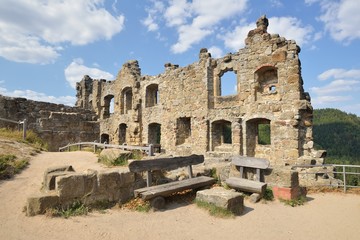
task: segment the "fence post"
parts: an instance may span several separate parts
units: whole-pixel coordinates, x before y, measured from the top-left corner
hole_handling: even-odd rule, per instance
[[[153,144],[150,144],[149,147],[148,156],[154,156],[154,148]]]
[[[344,165],[343,168],[343,180],[344,184],[343,182],[344,186],[344,193],[346,193],[346,170]]]
[[[24,119],[23,122],[23,140],[27,139],[26,138],[27,124],[27,119]]]

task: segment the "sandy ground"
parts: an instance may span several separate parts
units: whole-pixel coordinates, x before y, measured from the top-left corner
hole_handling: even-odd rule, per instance
[[[210,216],[206,211],[198,208],[193,204],[189,205],[168,205],[165,211],[145,213],[135,212],[116,208],[109,210],[105,213],[92,213],[86,216],[74,217],[69,219],[51,218],[44,216],[26,217],[22,211],[26,202],[26,198],[40,189],[43,173],[46,167],[70,164],[79,172],[89,168],[101,169],[94,154],[86,152],[73,152],[69,153],[42,153],[32,159],[29,167],[14,179],[0,182],[0,240],[15,239],[35,239],[39,240],[68,239],[160,239],[298,239],[343,239],[360,239],[360,195],[332,193],[309,195],[309,202],[302,206],[293,208],[276,201],[265,204],[261,203],[253,204],[245,200],[246,210],[244,214],[233,219],[221,219]]]

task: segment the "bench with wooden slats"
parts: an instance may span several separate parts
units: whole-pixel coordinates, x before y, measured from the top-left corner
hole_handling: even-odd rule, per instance
[[[225,180],[226,183],[229,187],[237,189],[241,191],[254,193],[258,193],[262,196],[266,190],[267,184],[260,181],[261,177],[261,170],[268,169],[270,164],[268,160],[259,158],[241,156],[237,155],[230,158],[233,165],[239,167],[240,174],[240,178],[236,177],[231,177]],[[256,181],[247,179],[244,178],[244,168],[249,168],[256,169]]]
[[[209,186],[217,181],[213,178],[205,176],[195,177],[193,175],[192,169],[192,165],[200,164],[204,162],[204,155],[190,155],[192,156],[179,157],[144,160],[134,161],[129,164],[129,168],[131,172],[138,172],[136,173],[146,172],[147,187],[142,188],[134,190],[135,197],[140,197],[145,200],[151,200],[151,205],[155,208],[163,208],[165,204],[165,199],[163,198],[171,195],[171,194],[182,191],[192,189],[197,189]],[[182,167],[187,167],[188,171],[189,178],[180,181],[176,181],[154,186],[151,186],[152,182],[152,171],[159,170],[174,170]]]

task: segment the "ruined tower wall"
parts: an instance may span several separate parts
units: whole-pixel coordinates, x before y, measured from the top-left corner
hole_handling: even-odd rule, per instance
[[[294,41],[285,39],[277,34],[267,34],[267,19],[263,17],[258,20],[256,28],[249,33],[245,41],[246,46],[235,53],[230,53],[221,58],[212,58],[206,49],[200,49],[198,62],[182,67],[169,63],[165,64],[165,72],[156,76],[142,76],[137,60],[125,63],[114,81],[96,80],[88,81],[82,80],[79,85],[86,85],[86,94],[78,90],[78,96],[85,101],[88,94],[91,104],[94,111],[99,114],[102,138],[114,143],[137,145],[155,143],[160,143],[166,153],[181,155],[195,153],[209,155],[216,153],[225,155],[238,154],[269,159],[272,166],[281,166],[299,163],[307,163],[317,155],[312,143],[312,108],[308,94],[304,92],[299,55],[300,49]],[[223,76],[228,73],[235,74],[236,84],[236,94],[223,96],[222,89],[227,83]],[[261,131],[268,131],[271,139],[262,139]],[[113,99],[114,111],[109,113],[110,99]]]

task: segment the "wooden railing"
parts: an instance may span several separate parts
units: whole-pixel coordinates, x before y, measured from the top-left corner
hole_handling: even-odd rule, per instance
[[[11,123],[18,124],[19,128],[20,131],[20,125],[24,126],[23,127],[23,137],[24,141],[26,138],[27,124],[27,120],[25,119],[22,121],[16,121],[8,119],[2,118],[0,118],[0,121],[10,122]]]
[[[60,147],[59,149],[60,153],[62,151],[70,151],[70,147],[72,147],[77,146],[80,151],[84,146],[89,146],[93,147],[95,153],[98,148],[106,149],[107,148],[112,148],[126,150],[139,150],[147,153],[149,157],[154,155],[154,146],[155,145],[151,144],[147,146],[140,146],[122,145],[108,144],[104,143],[90,142],[80,142],[78,143],[70,143],[63,147]]]
[[[344,188],[344,193],[346,192],[347,188],[359,188],[360,182],[360,165],[352,165],[332,164],[324,164],[322,165],[296,165],[292,166],[293,170],[295,168],[303,168],[324,167],[333,167],[334,171],[326,171],[323,169],[319,170],[319,172],[299,172],[299,174],[304,174],[333,173],[338,175],[341,177],[335,178],[341,180],[342,180],[343,184],[337,185]],[[348,184],[347,182],[349,175],[355,175],[359,176],[357,179],[357,185]],[[326,185],[329,186],[331,185]]]

